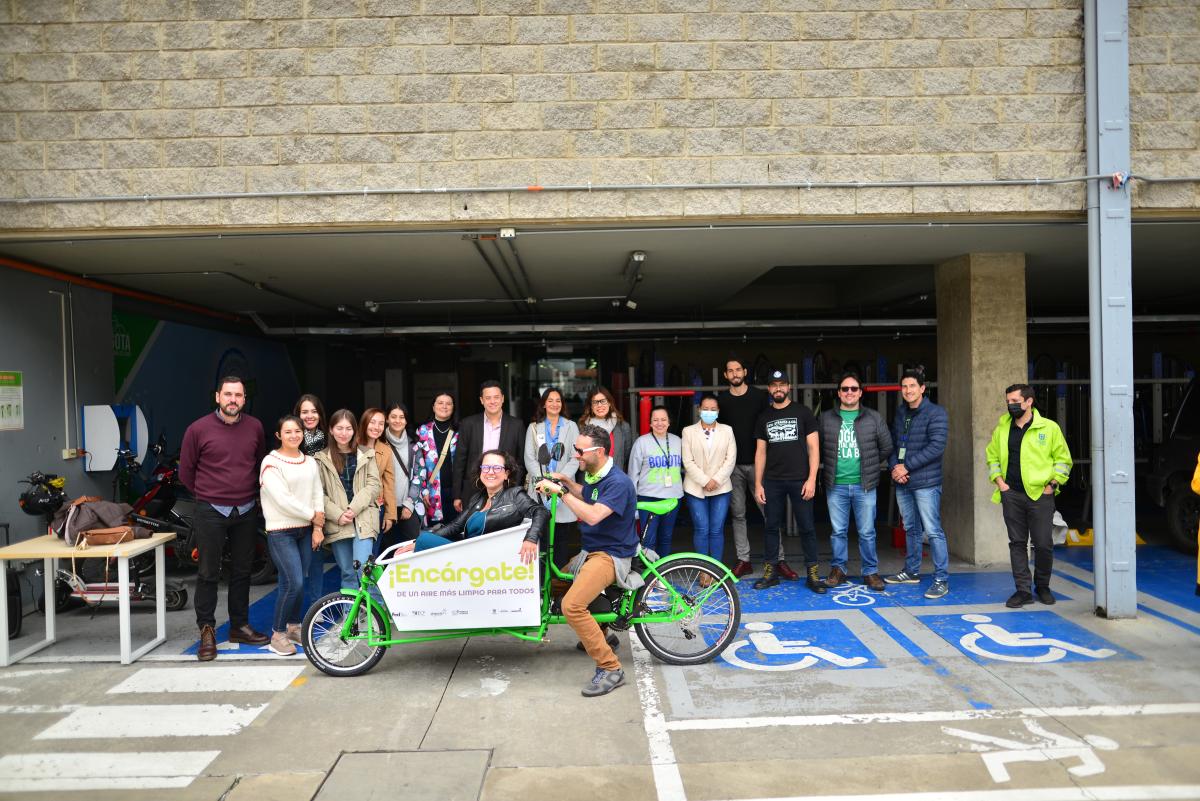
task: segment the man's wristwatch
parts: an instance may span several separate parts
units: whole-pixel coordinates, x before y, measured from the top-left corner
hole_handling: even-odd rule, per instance
[[[1056,489],[1055,490],[1059,488],[1059,483],[1055,480],[1051,480],[1048,484],[1051,488]]]

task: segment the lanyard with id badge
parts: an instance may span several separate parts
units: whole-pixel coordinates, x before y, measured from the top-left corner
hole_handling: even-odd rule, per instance
[[[898,450],[897,459],[900,463],[904,463],[907,448],[906,447],[908,432],[915,415],[911,414],[905,416],[904,431],[900,439],[900,446]]]
[[[657,439],[656,435],[651,433],[652,438],[659,449],[666,457],[666,470],[663,485],[668,488],[673,486],[673,478],[670,471],[670,462],[669,435],[665,438],[666,444],[665,448]]]

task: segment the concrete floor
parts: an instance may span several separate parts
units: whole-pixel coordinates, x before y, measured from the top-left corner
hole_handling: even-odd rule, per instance
[[[170,641],[133,666],[81,661],[116,652],[116,611],[76,611],[59,617],[60,644],[0,673],[0,797],[94,799],[421,799],[686,801],[801,798],[1068,799],[1200,798],[1200,607],[1181,595],[1142,595],[1143,613],[1137,620],[1105,621],[1092,615],[1089,563],[1059,549],[1053,586],[1060,602],[1013,611],[1002,606],[1012,587],[1008,573],[952,566],[951,594],[938,603],[923,600],[920,587],[894,587],[883,597],[848,588],[820,597],[791,582],[761,593],[742,582],[743,629],[723,659],[687,669],[659,664],[626,633],[619,650],[629,685],[600,700],[578,695],[592,668],[566,627],[555,627],[544,644],[485,638],[396,647],[367,676],[334,680],[302,660],[228,651],[203,667],[186,653],[196,639],[192,609],[169,615]],[[255,616],[271,605],[270,588],[256,588]],[[888,547],[881,554],[884,573],[900,567],[899,555]],[[152,613],[136,614],[139,635],[152,630]],[[1042,644],[1006,639],[988,624]]]

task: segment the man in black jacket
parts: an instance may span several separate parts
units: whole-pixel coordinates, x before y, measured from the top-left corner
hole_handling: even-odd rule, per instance
[[[833,553],[830,572],[824,583],[831,588],[845,583],[848,552],[849,513],[853,510],[859,542],[863,581],[871,591],[882,592],[886,587],[879,575],[875,539],[876,493],[881,466],[885,464],[892,450],[892,440],[886,423],[879,413],[861,405],[862,385],[856,373],[846,372],[838,383],[839,409],[823,411],[818,422],[822,453],[823,478],[832,526],[831,542]]]
[[[462,512],[464,500],[474,494],[474,488],[467,483],[478,469],[480,455],[489,450],[497,449],[511,455],[516,463],[515,484],[520,486],[523,480],[522,453],[524,442],[525,426],[520,420],[503,412],[505,398],[499,382],[495,380],[486,380],[480,386],[480,401],[484,409],[483,413],[465,418],[460,425],[457,447],[454,462],[454,507],[456,512]]]

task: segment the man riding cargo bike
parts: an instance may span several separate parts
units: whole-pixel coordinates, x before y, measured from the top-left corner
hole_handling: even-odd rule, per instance
[[[473,525],[447,527],[460,541],[399,544],[366,561],[358,588],[344,588],[315,602],[302,625],[304,652],[317,668],[332,676],[354,676],[371,669],[391,645],[503,633],[528,641],[542,641],[550,624],[569,623],[598,667],[582,692],[588,697],[606,694],[624,682],[622,667],[601,627],[617,630],[634,629],[647,650],[668,664],[689,665],[710,661],[724,650],[738,630],[741,611],[734,578],[723,564],[705,555],[684,553],[663,557],[642,548],[634,524],[635,508],[664,515],[678,502],[673,499],[636,505],[633,483],[611,460],[607,431],[584,425],[573,448],[586,475],[582,485],[561,474],[546,475],[535,486],[549,498],[548,527],[544,551],[532,546],[537,528],[530,519],[499,532],[486,525],[491,499],[473,499],[464,509],[477,517]],[[561,571],[554,563],[555,511],[565,502],[581,521],[583,551]],[[538,457],[543,466],[562,458],[561,443],[552,452],[543,446]],[[551,581],[572,582],[559,603],[551,595]]]

